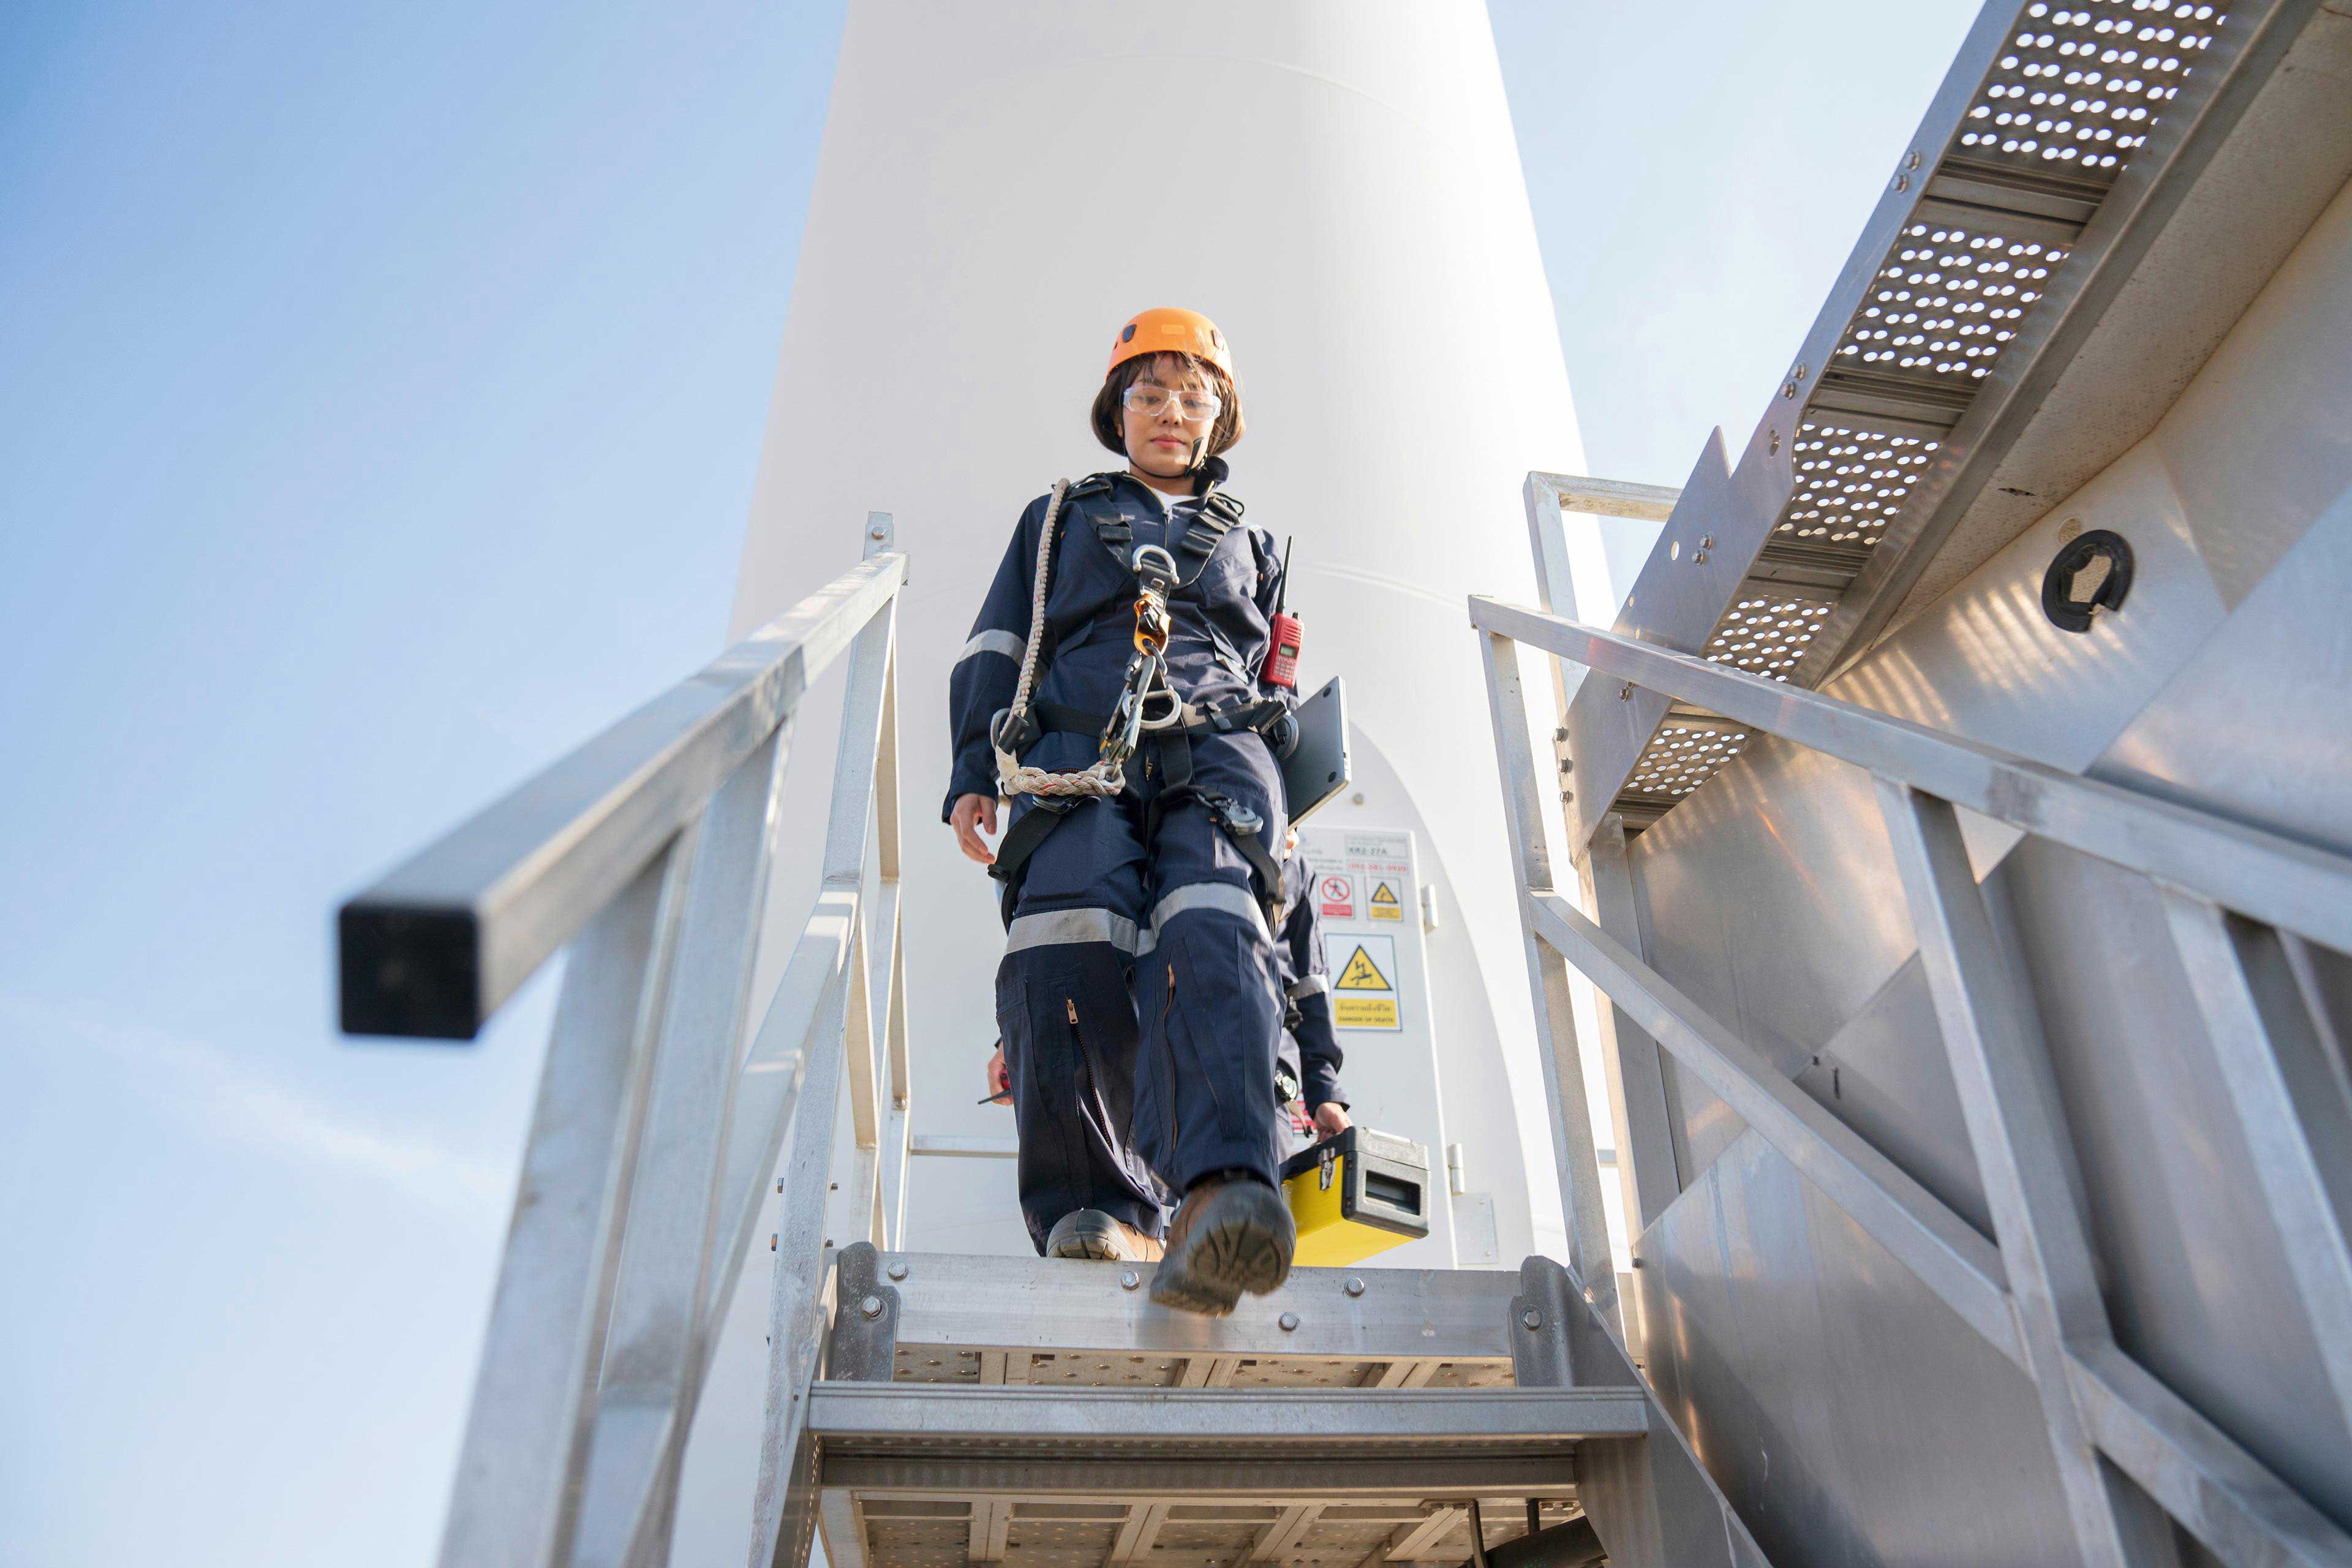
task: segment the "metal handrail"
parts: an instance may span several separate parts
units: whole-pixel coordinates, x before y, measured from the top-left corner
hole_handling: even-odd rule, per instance
[[[899,915],[895,628],[906,566],[887,514],[868,516],[861,563],[437,842],[343,907],[340,923],[344,1023],[350,1031],[467,1038],[532,971],[569,943],[566,967],[464,1439],[442,1551],[443,1564],[654,1568],[666,1562],[686,1445],[725,1315],[789,1133],[771,1315],[771,1392],[761,1494],[745,1504],[771,1543],[805,1510],[804,1486],[777,1483],[803,1427],[833,1240],[898,1243],[909,1097]],[[755,1032],[752,984],[765,926],[791,722],[817,676],[845,651],[851,655],[820,890]],[[852,1101],[851,1140],[836,1151],[835,1129],[845,1083]]]
[[[2352,947],[2352,859],[2192,808],[2074,775],[1850,703],[1520,606],[1474,596],[1468,609],[1481,639],[1574,1268],[1612,1321],[1622,1309],[1608,1288],[1596,1159],[1566,968],[1571,963],[1622,1016],[1600,1041],[1618,1118],[1628,1118],[1640,1054],[1662,1048],[1700,1080],[2034,1385],[2083,1559],[2120,1568],[2177,1521],[2230,1564],[2352,1564],[2352,1538],[2115,1342],[2068,1182],[2064,1115],[2038,1070],[2040,1020],[1997,938],[1960,833],[1959,806],[2147,877],[2158,889],[2201,1014],[2224,1063],[2223,1088],[2280,1225],[2299,1237],[2341,1237],[2327,1150],[2303,1116],[2292,1063],[2314,1054],[2311,1023],[2285,974],[2290,931],[2341,951]],[[1614,680],[1687,702],[1868,771],[1874,780],[1999,1241],[1991,1242],[1642,960],[1627,917],[1622,842],[1614,829],[1574,850],[1598,922],[1557,890],[1546,825],[1549,784],[1537,765],[1516,647],[1522,642]],[[2352,1336],[2352,1260],[2342,1247],[2305,1246],[2291,1258],[2302,1304],[2323,1347]],[[1672,1157],[1622,1121],[1613,1131],[1622,1167]],[[1538,572],[1549,577],[1559,552],[1538,528]],[[2130,1478],[2138,1489],[2111,1486],[2104,1464]]]
[[[2029,759],[1824,695],[1526,607],[1473,595],[1472,624],[1627,682],[1677,699],[2178,888],[2341,950],[2352,950],[2352,859],[2202,811],[2038,763]]]
[[[525,979],[610,903],[715,794],[721,783],[795,710],[806,689],[898,591],[905,577],[904,555],[885,552],[861,563],[439,839],[347,902],[338,915],[341,1026],[349,1034],[468,1039]]]

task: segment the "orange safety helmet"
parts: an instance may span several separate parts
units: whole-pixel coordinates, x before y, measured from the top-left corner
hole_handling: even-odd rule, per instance
[[[1189,353],[1215,364],[1229,379],[1234,378],[1230,353],[1223,334],[1204,314],[1179,308],[1155,308],[1141,311],[1123,325],[1115,342],[1107,373],[1127,360],[1146,354],[1174,351]]]

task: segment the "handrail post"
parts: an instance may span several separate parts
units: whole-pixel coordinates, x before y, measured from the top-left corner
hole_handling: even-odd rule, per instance
[[[583,927],[570,952],[472,1399],[440,1558],[446,1568],[488,1563],[548,1568],[568,1557],[578,1517],[578,1479],[586,1458],[649,1076],[692,865],[695,832],[689,827]]]
[[[1679,1106],[1660,1047],[1612,997],[1579,978],[1570,980],[1571,992],[1590,1011],[1595,1049],[1603,1069],[1622,1210],[1630,1247],[1683,1190],[1688,1162]],[[1548,614],[1573,620],[1580,613],[1573,555],[1566,532],[1566,511],[1614,512],[1664,522],[1680,492],[1672,489],[1530,471],[1524,490],[1539,603]],[[1563,840],[1570,848],[1583,906],[1601,928],[1637,956],[1645,957],[1622,816],[1609,811],[1588,841],[1579,842],[1572,827],[1578,815],[1562,810]],[[1566,716],[1586,669],[1547,650],[1554,698],[1553,755],[1561,805],[1571,805],[1579,784]]]
[[[724,1137],[731,1116],[779,815],[778,796],[789,753],[787,725],[762,743],[723,784],[704,816],[654,1068],[644,1141],[629,1208],[572,1561],[579,1565],[657,1564],[665,1559],[690,1419],[700,1392],[719,1204]]]
[[[1538,1045],[1553,1139],[1554,1169],[1560,1193],[1571,1269],[1621,1339],[1623,1332],[1601,1199],[1591,1121],[1565,963],[1529,931],[1522,919],[1523,948],[1536,1007]],[[1515,886],[1522,905],[1531,891],[1551,891],[1553,880],[1515,644],[1499,634],[1482,638],[1485,672],[1511,846]]]
[[[829,1313],[824,1298],[832,1288],[832,1260],[840,1244],[883,1238],[874,1234],[882,1207],[878,1075],[894,980],[872,972],[877,905],[887,903],[888,952],[897,954],[898,776],[895,741],[895,598],[857,634],[852,655],[823,862],[824,893],[849,905],[846,961],[830,986],[822,1026],[811,1033],[805,1081],[794,1107],[770,1311],[770,1360],[759,1481],[752,1510],[751,1563],[795,1568],[805,1563],[816,1519],[817,1493],[808,1471],[807,1406]],[[877,513],[867,519],[865,547],[869,558],[890,548],[893,531],[888,516]],[[868,875],[876,875],[878,891],[867,897]]]

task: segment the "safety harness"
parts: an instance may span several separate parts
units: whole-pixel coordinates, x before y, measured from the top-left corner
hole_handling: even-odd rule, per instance
[[[1025,863],[1063,819],[1086,799],[1114,796],[1126,788],[1125,765],[1149,735],[1154,739],[1166,785],[1147,809],[1146,840],[1154,837],[1164,805],[1187,795],[1202,801],[1258,877],[1270,930],[1279,914],[1282,870],[1265,837],[1265,822],[1244,804],[1193,784],[1190,740],[1196,733],[1265,732],[1289,713],[1287,704],[1275,698],[1204,710],[1182,700],[1167,681],[1166,647],[1173,627],[1168,595],[1196,580],[1219,544],[1244,514],[1242,503],[1211,487],[1187,527],[1166,547],[1133,546],[1133,531],[1123,516],[1084,514],[1096,535],[1116,555],[1123,555],[1137,582],[1134,646],[1114,712],[1100,716],[1056,703],[1030,700],[1043,661],[1051,659],[1046,613],[1054,547],[1066,503],[1112,491],[1113,477],[1098,473],[1075,486],[1066,479],[1055,482],[1042,527],[1033,586],[1032,616],[1013,700],[990,725],[1003,795],[1031,795],[1035,804],[1002,838],[989,873],[1004,884],[1005,907],[1012,909]],[[1098,758],[1084,770],[1059,773],[1024,765],[1018,755],[1051,731],[1096,736]]]

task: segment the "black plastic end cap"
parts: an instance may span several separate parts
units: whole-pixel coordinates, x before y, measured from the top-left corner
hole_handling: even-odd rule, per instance
[[[340,1027],[345,1035],[455,1040],[475,1039],[485,1019],[480,1004],[479,930],[472,910],[402,908],[353,902],[338,912]]]

